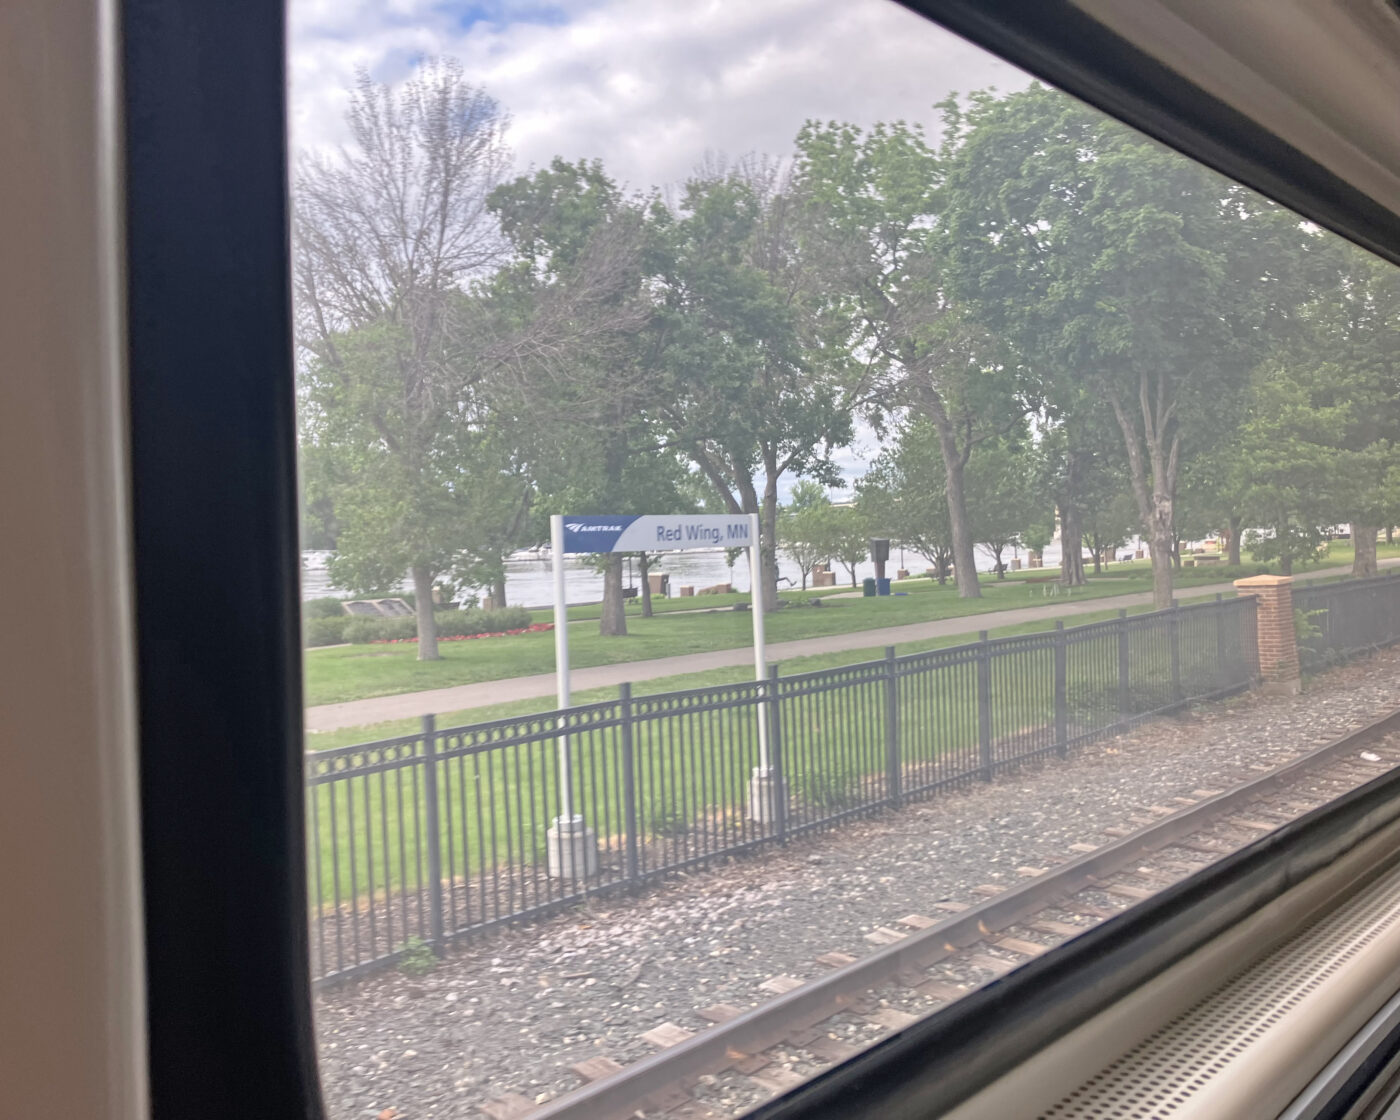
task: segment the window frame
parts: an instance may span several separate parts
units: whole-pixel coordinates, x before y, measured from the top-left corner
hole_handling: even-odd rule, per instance
[[[285,14],[282,0],[126,0],[121,9],[126,188],[127,316],[150,1086],[156,1117],[322,1116],[309,980],[302,781],[302,710],[295,420],[287,192]],[[1112,921],[759,1110],[763,1117],[874,1116],[945,1107],[1014,1063],[1046,1028],[1093,1012],[1081,989],[1118,990],[1136,983],[1228,919],[1260,904],[1400,809],[1399,775],[1377,781]],[[1400,218],[1063,2],[1015,3],[1008,0],[911,0],[905,5],[1398,263]]]

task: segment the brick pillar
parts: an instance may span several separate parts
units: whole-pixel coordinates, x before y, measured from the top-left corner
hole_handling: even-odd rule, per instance
[[[1238,594],[1255,596],[1257,603],[1257,637],[1259,665],[1265,691],[1286,694],[1296,694],[1301,687],[1299,654],[1297,648],[1290,576],[1260,575],[1234,581]]]

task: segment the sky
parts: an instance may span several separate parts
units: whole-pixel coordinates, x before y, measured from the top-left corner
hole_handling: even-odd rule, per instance
[[[343,116],[357,66],[381,82],[401,82],[428,55],[460,59],[469,78],[497,99],[512,119],[507,136],[519,174],[554,158],[600,158],[613,178],[638,190],[681,183],[709,155],[786,154],[805,119],[838,119],[862,125],[899,118],[937,128],[935,104],[950,93],[992,87],[1007,91],[1027,83],[1021,72],[887,0],[300,0],[290,0],[291,139],[294,152],[336,147],[345,136]],[[868,435],[840,461],[848,478],[873,449]]]

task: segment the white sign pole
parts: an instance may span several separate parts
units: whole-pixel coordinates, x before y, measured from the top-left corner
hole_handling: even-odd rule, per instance
[[[558,708],[562,710],[570,707],[570,686],[567,617],[565,594],[563,516],[557,514],[550,517],[554,604],[554,628]],[[558,754],[560,797],[560,822],[566,824],[573,821],[568,737],[561,734],[558,743]],[[565,721],[561,715],[559,727],[565,727]]]
[[[767,673],[764,625],[763,566],[760,539],[760,520],[758,514],[749,514],[750,529],[751,605],[756,680],[761,683],[766,681]],[[767,777],[770,767],[768,748],[767,723],[767,702],[759,708],[759,765],[762,776]]]

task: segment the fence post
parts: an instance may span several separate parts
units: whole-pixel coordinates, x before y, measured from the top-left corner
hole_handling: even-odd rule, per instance
[[[1234,581],[1239,596],[1252,595],[1256,600],[1256,637],[1259,667],[1265,693],[1297,694],[1301,689],[1300,662],[1296,639],[1290,576],[1260,575]]]
[[[425,829],[427,838],[428,900],[431,942],[436,950],[441,951],[445,939],[444,926],[443,886],[437,761],[437,739],[434,714],[422,716],[422,733],[424,741],[424,757]]]
[[[977,659],[977,697],[979,754],[982,780],[990,781],[993,776],[991,688],[991,656],[988,631],[979,631]]]
[[[1055,746],[1061,757],[1067,756],[1068,744],[1067,721],[1067,642],[1063,620],[1057,620],[1055,624],[1053,652],[1054,660],[1054,726]]]
[[[1174,597],[1171,604],[1171,612],[1168,617],[1169,643],[1173,706],[1181,704],[1184,699],[1184,694],[1181,671],[1180,628],[1180,605]]]
[[[1227,661],[1227,653],[1225,637],[1225,613],[1223,608],[1224,598],[1223,593],[1216,593],[1215,598],[1217,609],[1214,613],[1215,625],[1216,653],[1217,662],[1216,667],[1216,689],[1224,689],[1235,682],[1228,680]]]
[[[768,666],[768,704],[769,756],[772,781],[770,785],[772,803],[774,834],[779,843],[786,843],[786,825],[788,813],[787,790],[783,758],[779,688],[779,666],[775,663]]]
[[[635,888],[640,882],[638,839],[638,827],[631,688],[630,681],[619,684],[619,707],[621,759],[623,785],[625,856],[625,872],[628,883]]]
[[[1120,723],[1125,722],[1130,714],[1130,671],[1128,613],[1126,609],[1120,609],[1118,613],[1119,622],[1118,629],[1118,704]]]
[[[896,673],[896,653],[894,645],[885,648],[884,681],[885,715],[884,721],[887,787],[888,800],[892,806],[899,807],[902,799],[902,771],[900,755],[898,710],[898,687]]]

